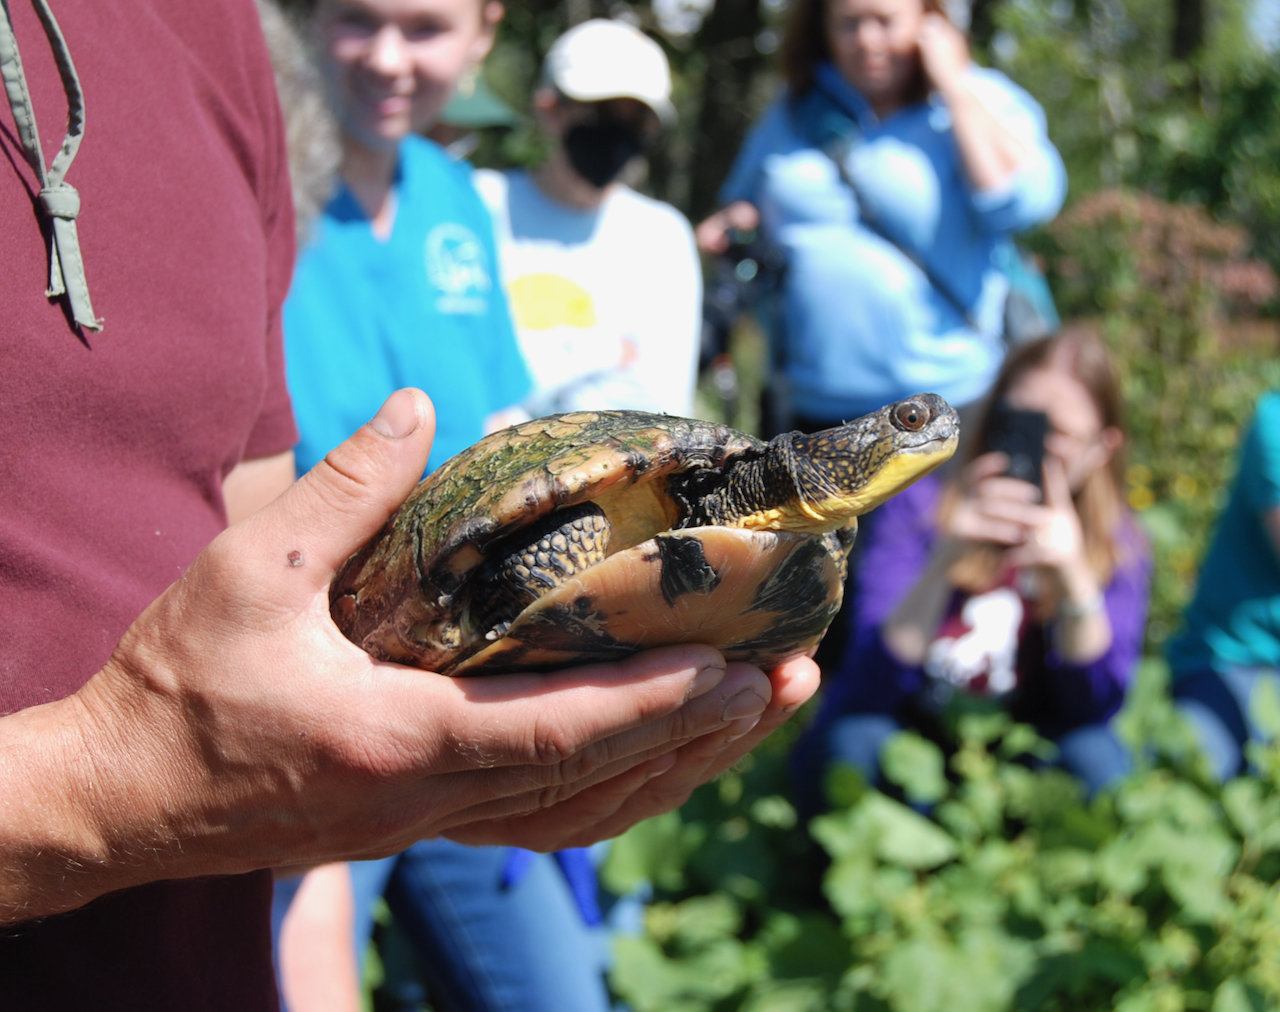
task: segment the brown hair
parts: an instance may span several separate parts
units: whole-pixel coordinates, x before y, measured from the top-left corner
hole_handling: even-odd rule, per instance
[[[819,64],[832,58],[827,31],[828,14],[831,0],[794,0],[787,22],[781,50],[781,69],[793,100],[802,96],[813,87],[815,70]],[[925,11],[947,16],[941,0],[922,0]],[[912,100],[923,99],[927,91],[922,69],[919,74],[918,95],[911,96]]]
[[[1099,415],[1102,427],[1125,432],[1119,384],[1108,352],[1100,340],[1082,329],[1068,329],[1054,336],[1020,346],[1009,354],[989,394],[988,406],[1000,403],[1023,376],[1038,369],[1064,369],[1086,389]],[[1127,513],[1123,497],[1124,473],[1123,446],[1113,453],[1107,465],[1090,474],[1073,498],[1081,523],[1086,559],[1102,585],[1108,584],[1123,551],[1117,535]],[[975,544],[953,566],[948,576],[956,587],[972,592],[989,589],[1002,577],[1004,549],[997,545]],[[989,409],[982,414],[967,453],[966,464],[989,450]],[[956,506],[960,495],[959,482],[953,482],[943,497],[938,514],[942,522]],[[1044,602],[1050,613],[1056,606],[1056,600]]]

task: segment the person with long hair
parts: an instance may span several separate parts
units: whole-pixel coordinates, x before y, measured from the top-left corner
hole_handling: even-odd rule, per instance
[[[861,555],[850,647],[802,753],[808,761],[843,760],[875,778],[879,749],[892,733],[910,727],[927,734],[942,733],[948,708],[964,696],[1007,710],[1059,745],[1060,763],[1094,792],[1128,771],[1129,756],[1107,723],[1121,704],[1143,644],[1151,565],[1149,548],[1124,499],[1122,452],[1125,440],[1118,387],[1106,350],[1091,337],[1068,334],[1024,345],[1011,353],[995,383],[989,408],[980,419],[963,470],[950,480],[931,474],[875,511]],[[1041,426],[1034,435],[1043,445],[1042,485],[1008,474],[1012,455],[996,450],[994,419],[1011,409]]]
[[[702,250],[723,253],[734,230],[760,227],[785,260],[784,302],[774,344],[775,377],[786,387],[791,424],[812,432],[922,390],[934,390],[960,408],[981,400],[1004,358],[1003,318],[1008,282],[1000,265],[1011,252],[1010,236],[1056,215],[1065,194],[1065,169],[1048,138],[1042,110],[1030,96],[999,72],[972,64],[964,34],[948,21],[937,0],[796,0],[782,51],[785,91],[754,126],[720,194],[725,206],[699,225],[696,235]]]

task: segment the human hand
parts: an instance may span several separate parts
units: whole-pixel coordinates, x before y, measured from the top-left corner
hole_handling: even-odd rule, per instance
[[[678,749],[669,769],[654,776],[642,768],[590,788],[556,808],[475,821],[446,830],[444,835],[461,842],[479,846],[518,834],[528,849],[548,851],[567,846],[584,846],[619,835],[639,821],[683,805],[696,787],[723,773],[788,720],[817,690],[821,673],[810,658],[800,658],[784,664],[769,675],[770,691],[769,703],[761,718],[746,718],[719,731],[703,735]],[[726,677],[736,677],[747,666],[731,663]]]
[[[938,13],[926,13],[918,38],[918,42],[923,69],[932,86],[944,95],[962,81],[970,62],[968,42],[964,34],[947,19]]]
[[[757,208],[748,201],[737,201],[714,213],[698,225],[695,231],[695,238],[698,248],[704,252],[715,255],[723,254],[730,246],[729,230],[749,231],[758,227],[760,218]]]
[[[817,682],[805,661],[784,667],[770,679],[750,665],[727,665],[716,650],[695,645],[651,651],[623,661],[552,674],[453,679],[374,660],[343,637],[329,617],[328,585],[336,568],[380,527],[413,488],[428,456],[434,424],[430,403],[420,392],[401,391],[388,400],[376,418],[267,508],[224,532],[127,632],[107,666],[68,701],[14,715],[65,760],[55,772],[48,763],[25,781],[57,789],[56,813],[34,817],[21,867],[0,875],[0,910],[35,916],[78,905],[113,889],[153,880],[392,853],[417,839],[483,822],[484,840],[555,848],[653,813],[732,761],[810,694]],[[61,844],[51,856],[40,844],[42,829]]]
[[[1018,567],[1037,567],[1054,579],[1062,596],[1078,604],[1095,600],[1100,590],[1086,555],[1082,525],[1074,503],[1065,469],[1059,457],[1047,454],[1043,464],[1044,503],[1030,511],[1026,519],[1026,529],[1022,543],[1010,551],[1008,558],[1011,565]]]
[[[1009,461],[1004,453],[994,452],[982,455],[967,466],[961,476],[961,495],[942,532],[944,536],[955,540],[993,543],[1006,547],[1021,545],[1026,539],[1029,520],[1035,515],[1027,509],[1036,506],[1040,495],[1039,490],[1029,482],[1005,476]]]
[[[1003,453],[990,453],[978,458],[966,470],[963,480],[964,490],[945,533],[958,540],[994,543],[1007,548],[1006,562],[1013,568],[1036,568],[1046,572],[1068,599],[1083,602],[1093,599],[1099,590],[1086,555],[1082,528],[1062,461],[1051,453],[1045,456],[1043,466],[1043,502],[1039,491],[1028,482],[1003,476],[1008,460]]]

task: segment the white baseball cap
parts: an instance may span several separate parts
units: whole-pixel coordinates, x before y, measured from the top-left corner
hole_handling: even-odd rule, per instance
[[[633,98],[650,107],[666,125],[673,123],[677,117],[671,101],[671,78],[668,62],[660,46],[638,29],[619,21],[595,19],[580,23],[558,38],[548,53],[543,68],[543,78],[568,98],[586,103],[616,98]]]

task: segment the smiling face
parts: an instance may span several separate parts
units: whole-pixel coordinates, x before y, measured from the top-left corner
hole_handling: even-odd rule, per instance
[[[830,0],[827,10],[826,32],[833,63],[845,79],[856,88],[875,106],[895,107],[908,101],[921,73],[918,40],[925,13],[924,0]]]
[[[496,25],[502,14],[501,4],[477,0],[319,0],[314,18],[322,70],[333,106],[346,139],[374,150],[392,149],[408,134],[431,125],[447,103],[460,76],[483,59],[492,46]]]
[[[1049,429],[1045,439],[1045,451],[1062,462],[1072,493],[1078,493],[1091,475],[1107,464],[1124,439],[1118,429],[1104,426],[1101,415],[1088,389],[1065,368],[1051,366],[1029,370],[1013,383],[1004,398],[1013,408],[1042,412],[1048,417]]]

